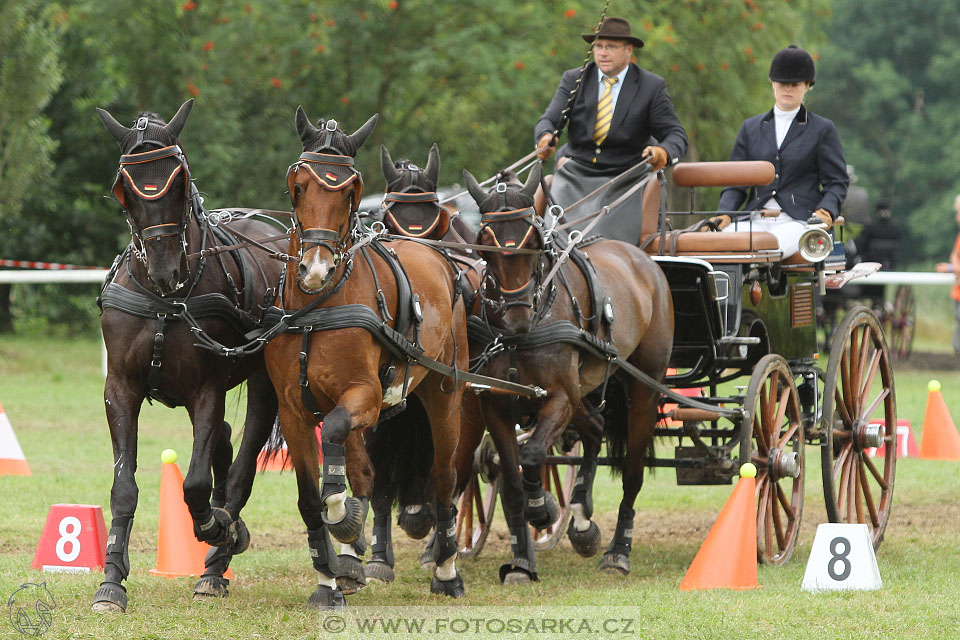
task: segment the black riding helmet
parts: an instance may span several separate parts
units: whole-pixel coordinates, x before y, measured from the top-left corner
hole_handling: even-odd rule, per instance
[[[807,82],[812,86],[815,81],[815,63],[809,53],[795,45],[790,46],[777,52],[771,62],[769,73],[769,79],[776,82],[787,83]]]

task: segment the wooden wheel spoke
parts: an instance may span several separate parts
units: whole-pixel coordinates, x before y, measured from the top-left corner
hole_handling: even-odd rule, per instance
[[[882,354],[881,350],[875,350],[872,355],[865,379],[859,390],[860,405],[859,403],[860,414],[863,415],[865,399],[869,393],[879,366]]]
[[[774,421],[774,416],[778,411],[777,400],[779,395],[780,379],[780,373],[777,369],[773,370],[769,379],[769,385],[767,389],[767,396],[766,409],[763,413],[764,423],[763,425],[765,434],[767,437],[767,443],[771,442],[770,436],[776,429],[776,424]]]
[[[870,487],[869,480],[866,475],[866,471],[862,465],[859,470],[861,478],[860,483],[861,485],[865,503],[869,513],[872,526],[876,529],[879,525],[879,518],[876,505],[873,499],[872,491]]]
[[[863,463],[858,463],[858,459],[862,456],[858,455],[854,458],[855,464],[851,472],[854,474],[854,480],[852,494],[852,502],[855,508],[856,522],[860,523],[864,522],[863,503],[860,496],[863,496],[863,486],[861,482],[863,470]]]
[[[785,447],[788,443],[798,431],[799,427],[799,423],[792,422],[789,428],[780,438],[776,443],[776,447],[781,449]]]
[[[757,433],[757,439],[766,443],[765,435],[767,426],[766,422],[769,418],[769,396],[762,386],[761,387],[759,395],[759,410],[756,412],[759,419],[759,430]],[[769,380],[764,382],[764,384],[768,384]]]
[[[856,405],[853,389],[851,387],[851,381],[855,375],[855,362],[853,362],[854,355],[851,353],[848,360],[846,350],[844,354],[845,367],[841,367],[840,384],[837,388],[837,408],[843,407],[847,414],[850,415],[850,408]]]
[[[550,474],[553,478],[553,485],[555,488],[554,494],[561,508],[566,507],[566,498],[564,494],[563,486],[560,477],[559,465],[550,465]]]
[[[769,452],[769,448],[761,424],[761,419],[759,415],[754,414],[753,419],[753,428],[755,440],[761,455],[766,456]]]
[[[878,470],[871,459],[867,457],[863,458],[865,465],[869,470],[871,474],[877,482],[882,492],[883,491],[887,490],[888,486],[886,481],[883,476]]]
[[[872,328],[866,324],[862,330],[858,360],[857,376],[853,379],[858,382],[864,379],[865,367],[867,363],[869,351],[872,344]]]
[[[889,388],[884,388],[870,404],[867,408],[862,408],[861,413],[862,419],[869,422],[870,417],[871,417],[880,405],[886,398],[890,392]]]
[[[790,396],[791,387],[785,386],[779,396],[776,415],[774,419],[770,433],[771,439],[771,443],[777,442],[777,434],[781,429],[783,425],[785,416],[790,404],[791,394]]]
[[[773,483],[772,486],[771,506],[772,522],[777,542],[777,548],[782,550],[785,546],[785,533],[780,510],[777,505],[779,498],[780,488],[778,483]]]
[[[486,522],[485,506],[483,502],[484,498],[479,486],[479,482],[476,479],[477,487],[474,493],[475,509],[476,507],[477,519],[482,527]]]
[[[796,515],[792,505],[788,499],[786,494],[781,486],[777,483],[777,496],[783,510],[787,517],[789,522],[793,522],[796,518]]]
[[[840,387],[836,387],[834,393],[835,406],[843,422],[847,427],[851,427],[854,422],[844,400],[845,394],[842,393]]]

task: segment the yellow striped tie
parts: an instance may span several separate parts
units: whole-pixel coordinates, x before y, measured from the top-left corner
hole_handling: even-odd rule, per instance
[[[617,83],[618,77],[604,77],[603,81],[605,85],[603,93],[598,102],[596,123],[593,138],[595,144],[599,146],[607,137],[612,119],[613,112],[612,91],[613,85]]]

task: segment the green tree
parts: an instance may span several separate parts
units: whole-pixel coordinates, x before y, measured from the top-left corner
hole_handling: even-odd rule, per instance
[[[849,164],[855,165],[860,182],[874,199],[891,198],[894,215],[907,233],[900,255],[909,260],[942,259],[949,253],[956,231],[951,208],[953,196],[960,190],[960,111],[956,107],[960,94],[955,72],[960,64],[960,17],[953,2],[912,0],[865,4],[851,0],[834,0],[835,18],[828,31],[829,41],[819,65],[816,92],[811,94],[811,102],[838,125]]]
[[[34,188],[48,167],[57,143],[48,135],[48,119],[41,113],[61,82],[61,68],[59,60],[59,31],[56,7],[46,7],[38,0],[0,0],[0,232],[0,255],[18,257],[17,234],[11,232],[26,222],[22,216],[23,204],[29,190]],[[0,331],[10,331],[13,326],[9,307],[11,285],[0,285]]]

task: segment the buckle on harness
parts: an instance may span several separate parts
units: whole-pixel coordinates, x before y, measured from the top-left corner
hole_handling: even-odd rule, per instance
[[[149,121],[146,116],[141,116],[137,121],[135,126],[135,130],[144,131],[146,130]]]

